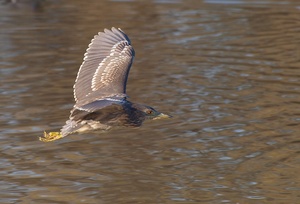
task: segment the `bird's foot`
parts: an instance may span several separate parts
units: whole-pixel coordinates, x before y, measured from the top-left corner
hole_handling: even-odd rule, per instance
[[[62,138],[63,137],[61,133],[62,132],[50,132],[48,133],[44,131],[44,135],[43,137],[39,137],[39,140],[43,142],[51,142]]]

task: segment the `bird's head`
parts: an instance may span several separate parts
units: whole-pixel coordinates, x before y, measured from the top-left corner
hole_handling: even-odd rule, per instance
[[[145,113],[146,119],[156,120],[159,119],[163,119],[170,118],[173,116],[166,114],[162,113],[149,106],[143,105],[142,110]]]

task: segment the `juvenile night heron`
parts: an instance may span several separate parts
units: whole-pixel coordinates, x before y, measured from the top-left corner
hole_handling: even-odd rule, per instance
[[[69,119],[59,132],[52,132],[48,133],[44,132],[44,137],[40,137],[40,140],[45,142],[52,141],[59,139],[73,133],[94,130],[108,130],[115,126],[127,126],[136,127],[141,126],[144,120],[149,119],[157,119],[168,118],[171,116],[159,112],[149,106],[131,102],[127,100],[126,89],[126,84],[130,68],[134,58],[135,53],[129,38],[121,29],[117,29],[113,27],[110,31],[108,28],[94,36],[84,56],[83,62],[79,69],[74,86],[74,92],[75,104],[71,112]]]

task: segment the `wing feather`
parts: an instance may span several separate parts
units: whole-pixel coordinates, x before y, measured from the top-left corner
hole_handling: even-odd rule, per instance
[[[118,96],[126,96],[126,84],[129,72],[134,56],[134,50],[128,37],[121,29],[117,29],[113,27],[111,30],[105,29],[104,32],[100,32],[94,36],[84,56],[84,60],[78,72],[74,87],[74,96],[76,103],[80,106],[101,98],[110,97],[115,95]]]

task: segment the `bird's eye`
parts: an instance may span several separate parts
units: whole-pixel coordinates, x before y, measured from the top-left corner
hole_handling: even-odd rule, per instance
[[[149,115],[153,113],[153,111],[152,110],[148,110],[145,112]]]

